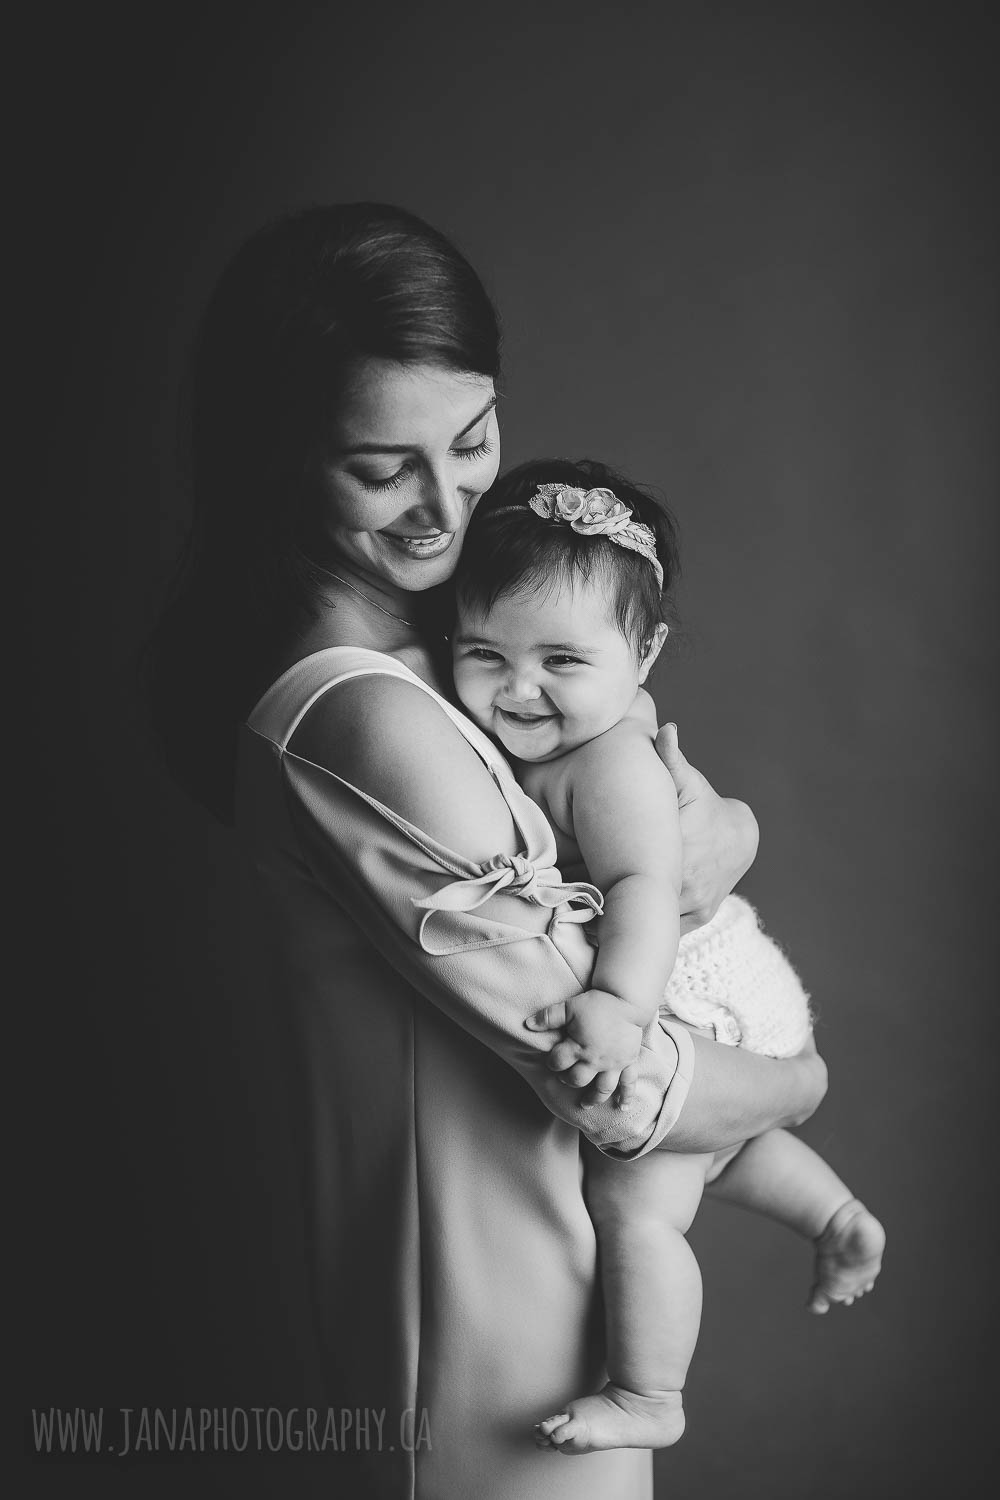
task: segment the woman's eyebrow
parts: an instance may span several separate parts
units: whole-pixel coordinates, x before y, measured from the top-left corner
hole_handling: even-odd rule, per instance
[[[483,407],[466,425],[460,432],[455,435],[453,442],[464,436],[494,408],[497,404],[497,395],[494,394]]]
[[[359,444],[337,450],[341,456],[371,455],[392,453],[397,454],[413,452],[420,445],[406,444]],[[497,397],[495,393],[486,404],[452,440],[454,442],[465,435],[492,410],[497,403]]]

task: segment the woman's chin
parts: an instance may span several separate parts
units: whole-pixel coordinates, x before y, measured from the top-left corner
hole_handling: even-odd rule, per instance
[[[458,532],[443,532],[431,537],[397,535],[393,533],[383,532],[380,536],[380,541],[403,560],[417,562],[426,562],[437,561],[452,551],[458,538]]]
[[[445,542],[435,549],[425,551],[400,543],[394,538],[382,538],[378,557],[369,561],[369,569],[397,587],[410,592],[420,592],[451,579],[457,567],[461,549],[458,533],[448,533]]]

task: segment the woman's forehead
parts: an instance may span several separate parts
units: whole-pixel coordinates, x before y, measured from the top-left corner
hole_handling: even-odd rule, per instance
[[[338,451],[393,450],[407,451],[449,443],[488,411],[495,394],[491,377],[469,372],[458,372],[427,365],[402,365],[382,359],[370,359],[360,364],[334,416],[331,437]]]

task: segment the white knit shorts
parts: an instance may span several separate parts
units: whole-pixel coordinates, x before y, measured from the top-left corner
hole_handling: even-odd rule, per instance
[[[809,999],[795,971],[776,943],[762,931],[756,911],[744,898],[732,894],[725,899],[711,922],[681,937],[675,968],[666,989],[661,1014],[673,1015],[693,1025],[712,1029],[718,1041],[773,1057],[791,1056],[806,1043],[812,1024]]]

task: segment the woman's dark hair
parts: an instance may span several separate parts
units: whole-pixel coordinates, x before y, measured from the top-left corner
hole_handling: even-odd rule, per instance
[[[271,224],[245,244],[225,271],[207,308],[196,349],[190,400],[190,454],[195,516],[167,608],[145,652],[145,670],[154,724],[175,779],[220,817],[231,820],[237,726],[266,686],[274,660],[311,618],[320,576],[308,560],[313,495],[310,463],[359,362],[373,356],[406,365],[424,364],[497,378],[499,367],[499,329],[495,311],[475,271],[446,237],[407,211],[381,204],[359,203],[305,209]]]
[[[590,460],[545,459],[526,462],[501,477],[478,504],[467,532],[455,581],[458,598],[488,612],[499,597],[546,588],[575,576],[598,577],[612,596],[615,622],[640,659],[653,642],[658,624],[672,622],[670,591],[680,571],[677,525],[664,502],[604,465]],[[663,574],[662,590],[649,558],[618,545],[607,536],[578,534],[565,520],[549,520],[535,513],[527,503],[542,484],[559,484],[579,489],[607,488],[632,509],[635,519],[652,529]]]

